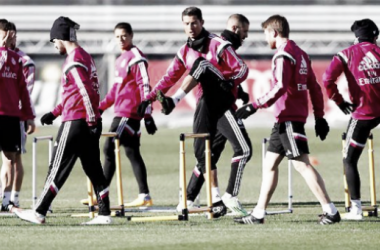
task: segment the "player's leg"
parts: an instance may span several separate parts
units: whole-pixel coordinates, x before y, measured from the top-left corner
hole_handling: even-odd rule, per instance
[[[320,218],[319,224],[332,224],[340,221],[340,216],[335,206],[331,201],[327,192],[323,179],[316,169],[311,165],[308,156],[309,152],[306,134],[304,127],[304,123],[298,122],[284,122],[280,124],[280,138],[284,147],[286,156],[291,160],[294,167],[302,176],[310,189],[322,206],[323,214]]]
[[[20,207],[19,198],[20,193],[22,185],[24,174],[24,170],[22,160],[22,154],[26,154],[26,142],[27,136],[25,132],[25,122],[21,120],[20,124],[21,142],[21,152],[16,154],[16,157],[14,167],[14,177],[12,190],[11,195],[11,200],[16,207]]]
[[[114,138],[112,137],[108,137],[110,138],[106,138],[105,143],[103,148],[104,158],[103,170],[108,186],[110,185],[116,169],[115,150]],[[114,117],[110,127],[109,132],[116,132],[119,136],[120,137],[122,135],[125,125],[127,121],[127,118],[118,117]]]
[[[15,211],[16,215],[22,219],[33,223],[40,224],[45,222],[45,217],[53,200],[54,200],[59,191],[62,187],[67,179],[73,167],[78,156],[77,154],[82,146],[83,133],[81,124],[82,120],[76,120],[74,121],[68,121],[62,123],[59,129],[53,149],[52,161],[50,163],[48,173],[43,190],[37,202],[35,211],[29,210]]]
[[[3,164],[1,170],[1,180],[2,184],[3,198],[1,207],[1,211],[9,211],[13,209],[13,204],[10,199],[11,199],[11,193],[13,185],[14,177],[14,166],[16,158],[16,154],[20,152],[21,144],[20,146],[21,138],[19,117],[0,116],[0,149],[2,150],[2,154]]]
[[[126,207],[145,206],[153,206],[153,201],[149,193],[149,190],[147,178],[147,171],[146,166],[140,152],[140,138],[141,134],[140,127],[140,121],[135,119],[129,118],[122,133],[121,138],[121,143],[124,147],[125,153],[131,164],[133,172],[137,182],[139,189],[139,194],[137,198],[133,201],[125,204]]]
[[[347,182],[348,187],[351,198],[351,206],[350,213],[345,214],[343,218],[350,220],[362,220],[361,190],[360,192],[361,186],[360,175],[358,169],[358,161],[362,153],[371,130],[378,125],[379,121],[378,119],[370,120],[361,120],[351,119],[347,129],[346,142],[343,160]]]
[[[223,201],[228,208],[237,215],[243,216],[247,215],[247,213],[240,203],[237,197],[239,193],[241,182],[242,177],[245,166],[251,157],[252,153],[252,148],[251,143],[242,121],[237,119],[234,114],[234,110],[230,109],[225,113],[223,117],[219,119],[218,124],[218,129],[227,139],[230,143],[233,149],[234,154],[231,160],[231,167],[229,180],[226,192],[222,197]]]
[[[99,139],[100,139],[102,128],[102,124],[99,119],[97,125],[97,131],[98,132],[94,133],[88,129],[86,122],[82,120],[81,126],[82,134],[82,140],[81,147],[79,151],[79,157],[84,171],[90,180],[94,188],[97,199],[99,209],[98,216],[94,219],[84,224],[111,224],[112,222],[110,215],[111,211],[110,210],[109,189],[107,183],[103,170],[100,159]]]

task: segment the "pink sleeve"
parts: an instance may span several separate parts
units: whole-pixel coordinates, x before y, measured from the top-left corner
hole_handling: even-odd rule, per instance
[[[117,92],[118,86],[122,83],[115,82],[112,87],[111,89],[100,103],[99,108],[99,109],[104,111],[110,107],[114,104],[116,95],[116,90]]]
[[[283,57],[278,57],[275,61],[273,79],[273,85],[269,92],[265,94],[257,99],[256,103],[253,103],[253,106],[257,108],[265,108],[269,107],[273,104],[284,94],[285,94],[290,81],[291,81],[291,76],[292,69],[290,60]]]
[[[21,109],[22,117],[20,117],[22,121],[23,120],[34,119],[35,117],[31,103],[30,95],[27,88],[25,79],[24,75],[21,72],[17,75],[21,76],[19,78],[19,89],[20,93]],[[22,71],[22,69],[20,66],[20,71]]]
[[[332,61],[329,66],[325,72],[323,76],[323,82],[328,98],[332,100],[337,104],[339,104],[343,102],[343,98],[341,94],[340,94],[336,84],[338,78],[344,71],[344,67],[343,63],[338,55],[334,56]]]
[[[32,93],[34,85],[35,79],[35,65],[33,64],[29,64],[23,68],[23,71],[25,78],[27,86],[27,88],[30,94]]]
[[[86,122],[87,122],[89,126],[95,125],[97,121],[96,120],[97,117],[95,112],[98,112],[98,107],[99,103],[97,103],[95,108],[91,100],[91,96],[95,95],[93,87],[91,81],[90,81],[86,70],[84,67],[78,66],[79,67],[74,67],[70,69],[71,70],[67,72],[67,77],[70,78],[71,82],[75,82],[80,94],[81,94],[83,100],[83,104],[85,108],[86,112]]]
[[[62,115],[62,113],[63,107],[61,103],[57,105],[52,112],[55,117],[57,117],[61,115]]]
[[[232,72],[233,72],[232,76],[229,80],[234,80],[234,82],[236,86],[242,83],[247,78],[248,74],[248,68],[247,66],[241,58],[237,55],[235,51],[231,46],[227,46],[223,51],[220,57],[227,67],[231,68]]]
[[[314,72],[311,66],[311,62],[309,60],[309,69],[308,80],[307,84],[308,84],[309,93],[311,100],[314,112],[315,119],[316,118],[322,118],[324,115],[324,107],[323,94],[320,86],[316,79]]]
[[[182,61],[176,56],[168,68],[166,73],[161,79],[154,87],[152,91],[145,97],[145,100],[151,100],[151,101],[155,100],[157,93],[156,95],[157,90],[161,90],[165,94],[171,87],[175,85],[185,72],[186,68]]]

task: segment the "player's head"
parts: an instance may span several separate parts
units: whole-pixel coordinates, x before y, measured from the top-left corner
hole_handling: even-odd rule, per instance
[[[11,29],[11,24],[5,19],[0,19],[0,46],[4,46],[8,48],[11,48],[12,40],[13,42],[13,37],[15,36],[15,32]]]
[[[271,49],[275,49],[276,47],[276,39],[277,37],[284,38],[288,38],[290,33],[289,24],[286,18],[282,16],[278,15],[274,15],[265,20],[261,25],[264,31],[266,39]]]
[[[377,39],[379,34],[379,30],[376,24],[370,19],[361,19],[363,20],[358,20],[353,23],[351,27],[351,31],[354,32],[357,41],[359,42],[363,42],[367,41],[368,42],[375,43]]]
[[[133,31],[131,26],[129,23],[121,22],[116,25],[114,29],[114,35],[119,47],[122,51],[124,51],[130,48],[133,44],[132,40],[133,38]]]
[[[63,55],[66,54],[65,42],[71,42],[76,43],[77,41],[76,32],[79,28],[79,24],[76,23],[70,19],[71,18],[60,16],[62,17],[57,18],[54,22],[50,32],[50,42],[54,43],[55,47],[59,52],[59,53]]]
[[[233,14],[228,18],[227,25],[227,30],[233,32],[239,36],[241,43],[248,37],[248,34],[250,22],[249,21],[244,15],[240,14]]]
[[[17,36],[17,30],[15,24],[13,22],[9,22],[8,24],[9,28],[9,30],[14,32],[14,35],[11,40],[10,49],[14,50],[16,48]]]
[[[202,13],[200,9],[196,7],[187,7],[182,13],[182,20],[184,27],[185,32],[188,37],[192,39],[194,39],[198,37],[201,33],[203,28],[204,21],[202,17]]]

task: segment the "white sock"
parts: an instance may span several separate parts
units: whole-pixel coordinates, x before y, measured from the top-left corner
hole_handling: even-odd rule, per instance
[[[19,205],[19,193],[21,192],[13,191],[11,192],[10,201],[12,201],[15,205]]]
[[[142,198],[143,199],[147,196],[149,196],[149,194],[141,193],[138,195],[138,198]]]
[[[231,199],[233,196],[230,194],[226,192],[223,196],[222,199]]]
[[[255,218],[260,219],[264,218],[265,216],[266,211],[262,209],[260,209],[256,207],[255,207],[252,213],[252,214]]]
[[[351,200],[351,209],[350,209],[352,213],[361,214],[362,212],[362,207],[361,200]]]
[[[11,192],[7,191],[5,192],[4,192],[3,196],[2,205],[5,206],[9,204],[11,195]]]
[[[323,212],[324,212],[330,215],[333,215],[337,213],[337,210],[334,204],[333,203],[329,203],[327,204],[323,204],[322,206]]]
[[[212,195],[212,203],[217,203],[215,202],[221,201],[221,197],[219,191],[219,187],[212,187],[211,191]]]

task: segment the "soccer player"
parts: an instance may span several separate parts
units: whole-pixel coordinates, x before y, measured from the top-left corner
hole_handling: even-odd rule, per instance
[[[163,113],[168,114],[174,109],[176,104],[192,89],[198,85],[198,90],[196,95],[198,100],[196,110],[194,116],[193,133],[210,133],[211,144],[214,141],[217,130],[217,125],[218,121],[233,104],[235,102],[237,94],[237,85],[246,79],[248,73],[246,65],[236,54],[230,43],[226,41],[214,34],[209,33],[203,26],[204,22],[201,10],[196,7],[188,7],[182,13],[182,20],[188,39],[186,43],[181,47],[168,69],[166,74],[157,84],[140,106],[139,111],[140,115],[143,115],[145,107],[149,105],[151,101],[155,100],[158,92],[166,93],[182,77],[186,70],[190,71],[189,75],[185,77],[182,85],[172,97],[165,97],[164,95],[160,101],[163,106]],[[220,217],[226,213],[226,208],[221,199],[217,187],[216,178],[215,161],[212,164],[212,185],[213,207],[214,217]],[[200,173],[205,174],[205,138],[196,138],[194,141],[194,149],[197,162],[197,167]],[[236,165],[242,166],[248,158],[249,153],[241,151],[240,155],[236,155]],[[243,171],[240,167],[239,171]]]
[[[252,149],[251,142],[242,121],[235,116],[236,105],[234,103],[231,108],[218,120],[215,138],[212,144],[212,160],[216,172],[216,165],[224,149],[227,139],[232,147],[234,154],[231,160],[231,168],[229,182],[225,193],[222,197],[223,203],[236,215],[244,216],[248,214],[241,205],[237,197],[240,189],[240,185],[244,168],[246,164],[250,159],[252,154]],[[235,51],[243,44],[244,39],[248,37],[249,25],[249,21],[244,15],[238,14],[233,14],[228,19],[226,29],[222,32],[221,37],[230,42]],[[194,201],[199,193],[204,181],[204,177],[200,173],[197,167],[195,166],[187,188],[187,195],[188,207],[194,207]],[[241,85],[238,85],[238,94],[237,98],[242,99],[244,104],[247,104],[249,100],[249,95],[242,89]],[[182,209],[179,203],[177,210]],[[215,184],[219,183],[215,180]]]
[[[20,207],[19,200],[19,196],[23,180],[24,172],[21,155],[26,153],[26,147],[25,149],[27,135],[26,132],[24,119],[21,119],[20,123],[21,143],[21,150],[16,155],[16,159],[13,165],[14,169],[14,175],[13,185],[11,193],[10,199],[16,207]],[[35,65],[33,60],[26,54],[18,48],[16,47],[17,37],[17,30],[15,24],[11,22],[9,22],[10,31],[13,31],[15,34],[11,40],[10,49],[16,52],[20,57],[22,61],[23,72],[26,82],[27,87],[30,95],[31,95],[33,89],[35,77]],[[10,162],[6,160],[4,154],[2,154],[3,161],[3,165]],[[10,166],[3,166],[3,168],[10,168],[13,166],[9,165]]]
[[[375,44],[379,34],[379,29],[373,21],[369,19],[362,19],[354,22],[350,29],[356,36],[355,44],[338,53],[333,58],[323,77],[324,84],[328,97],[335,102],[342,111],[346,114],[353,112],[347,128],[346,143],[343,160],[351,202],[351,206],[350,213],[346,213],[342,219],[355,220],[362,220],[362,212],[360,188],[360,178],[357,164],[370,133],[380,122],[380,105],[379,101],[380,91],[380,48]],[[336,83],[338,78],[343,72],[347,80],[351,103],[345,100],[339,92]]]
[[[137,113],[138,106],[146,97],[150,91],[149,78],[147,69],[148,63],[144,55],[137,47],[133,45],[133,31],[131,25],[123,22],[116,25],[114,29],[114,35],[117,42],[122,53],[116,60],[115,82],[111,90],[101,102],[99,108],[102,112],[114,105],[115,116],[110,128],[110,132],[116,132],[120,139],[120,143],[124,146],[126,155],[129,159],[139,187],[139,195],[134,201],[125,204],[126,207],[143,206],[150,206],[154,203],[149,193],[146,167],[140,152],[140,138],[141,134],[140,127],[140,121],[143,117],[148,134],[153,135],[157,129],[151,113],[151,105],[147,110],[142,118]],[[104,164],[104,171],[108,186],[110,184],[116,168],[114,145],[113,138],[108,138],[105,143],[104,148],[105,159]]]
[[[315,168],[311,165],[308,157],[309,151],[304,127],[308,114],[308,89],[313,107],[316,121],[315,130],[321,141],[325,139],[329,131],[329,127],[324,117],[324,106],[322,93],[311,66],[311,62],[307,54],[296,45],[289,37],[289,24],[285,17],[278,15],[272,15],[262,25],[269,47],[277,50],[272,59],[272,75],[271,90],[252,103],[244,106],[237,111],[237,116],[244,119],[253,114],[259,109],[268,107],[275,104],[275,110],[276,122],[273,127],[264,163],[263,178],[258,203],[250,215],[243,217],[234,218],[235,222],[246,224],[260,224],[264,223],[265,210],[276,188],[278,180],[278,167],[285,155],[290,160],[295,168],[302,176],[311,190],[322,206],[323,212],[319,219],[319,224],[332,224],[340,221],[340,215],[328,195],[322,178]]]
[[[34,116],[23,72],[22,61],[19,55],[10,49],[15,34],[7,20],[1,18],[0,23],[0,111],[0,149],[3,153],[3,165],[1,171],[1,177],[3,193],[3,198],[1,207],[1,211],[14,212],[14,205],[11,200],[11,192],[14,180],[14,171],[17,153],[21,151],[21,141],[20,120],[26,120],[27,132],[29,135],[35,131]],[[21,102],[21,110],[19,105]]]
[[[37,203],[35,210],[19,210],[15,212],[17,216],[24,220],[34,223],[39,224],[45,223],[45,217],[50,205],[67,179],[77,159],[81,160],[82,166],[84,171],[91,181],[94,187],[99,207],[99,215],[85,224],[108,224],[112,223],[110,215],[108,188],[101,164],[100,159],[99,141],[102,128],[102,124],[100,114],[98,109],[99,99],[99,86],[96,67],[94,62],[90,55],[78,44],[75,31],[79,29],[79,25],[67,17],[61,17],[54,22],[50,32],[50,41],[54,43],[55,47],[61,55],[67,55],[63,68],[63,74],[61,80],[63,86],[62,101],[53,111],[42,116],[41,121],[42,125],[47,124],[52,124],[54,120],[57,116],[61,115],[62,119],[62,123],[59,129],[53,151],[53,156],[49,166],[49,170],[44,189]]]

